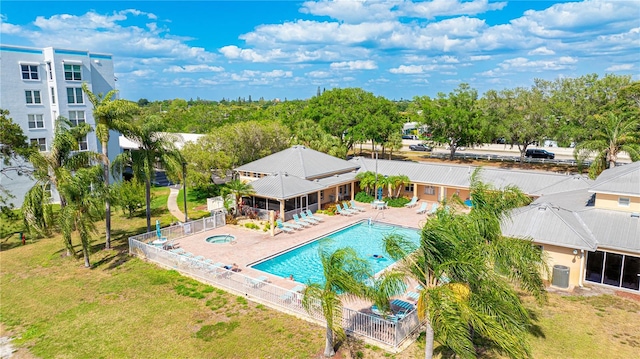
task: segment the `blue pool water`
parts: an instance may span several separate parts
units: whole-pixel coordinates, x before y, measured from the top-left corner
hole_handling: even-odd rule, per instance
[[[295,281],[303,283],[311,282],[324,283],[324,277],[318,251],[320,247],[329,252],[345,247],[352,247],[360,257],[368,260],[374,273],[379,272],[395,262],[394,260],[386,256],[384,252],[382,238],[386,235],[392,233],[399,234],[412,241],[419,242],[419,234],[418,230],[373,222],[370,226],[366,220],[292,250],[254,265],[253,268],[278,276],[287,278],[293,274]],[[384,256],[382,258],[374,258],[375,254]]]

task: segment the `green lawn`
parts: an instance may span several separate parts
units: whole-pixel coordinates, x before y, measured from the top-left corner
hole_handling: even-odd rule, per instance
[[[211,215],[206,209],[207,203],[207,199],[198,200],[193,192],[191,192],[187,188],[187,203],[188,217],[191,219],[198,219],[204,217]],[[184,212],[184,194],[183,189],[180,189],[177,199],[177,203],[179,208]]]
[[[40,358],[76,357],[83,358],[107,357],[174,358],[315,358],[324,346],[324,328],[265,307],[129,256],[126,245],[127,237],[145,230],[145,217],[123,218],[118,211],[113,220],[113,243],[116,250],[104,251],[103,235],[96,235],[91,260],[94,267],[89,270],[83,268],[81,260],[63,256],[62,241],[59,236],[29,242],[26,246],[20,245],[17,237],[8,239],[0,255],[0,329],[13,336],[15,345]],[[536,314],[539,334],[530,336],[535,358],[633,358],[640,350],[640,303],[613,296],[580,297],[551,294],[549,303],[542,307],[525,298]],[[342,357],[385,358],[416,358],[422,355],[423,345],[420,341],[398,355],[391,355],[373,346],[354,342],[342,348]],[[162,211],[161,189],[156,189],[155,210]],[[0,221],[0,225],[8,225],[8,221]]]

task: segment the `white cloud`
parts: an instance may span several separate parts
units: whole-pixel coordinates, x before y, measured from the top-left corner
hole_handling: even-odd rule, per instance
[[[551,50],[544,46],[542,46],[528,52],[528,55],[554,55],[555,53],[555,51]]]
[[[470,56],[469,59],[471,61],[483,61],[491,59],[491,56],[487,55],[473,55],[475,56]]]
[[[605,71],[615,72],[618,71],[626,71],[631,70],[636,66],[633,64],[621,64],[617,65],[613,65],[605,69]]]
[[[332,73],[325,71],[321,71],[317,70],[319,71],[311,71],[305,74],[309,77],[312,78],[328,78],[333,76]]]
[[[352,23],[367,21],[376,21],[393,19],[398,15],[391,10],[395,6],[402,3],[402,0],[382,1],[346,0],[322,0],[318,1],[307,1],[303,3],[300,12],[319,16],[327,16],[339,20]]]
[[[185,72],[189,73],[200,72],[219,72],[224,71],[224,68],[217,66],[211,66],[204,64],[200,64],[198,65],[172,66],[163,70],[163,72],[176,73],[180,73]]]
[[[495,10],[499,10],[505,7],[507,2],[496,2],[490,3],[486,0],[458,1],[460,0],[434,0],[416,3],[409,1],[403,3],[400,7],[401,11],[408,16],[419,17],[429,19],[441,16],[474,15]]]
[[[329,67],[333,69],[344,70],[342,69],[351,70],[370,70],[377,69],[377,65],[374,61],[370,60],[362,61],[364,60],[358,60],[356,61],[351,61],[331,63]]]
[[[137,77],[147,77],[154,74],[156,72],[150,69],[141,69],[139,70],[135,70],[131,72],[130,71],[130,75]]]
[[[576,58],[565,56],[559,58],[556,60],[545,60],[531,61],[528,59],[522,57],[506,60],[499,64],[501,68],[506,70],[525,71],[562,70],[571,69],[578,61]]]
[[[393,73],[394,74],[419,74],[424,72],[424,66],[420,65],[400,65],[399,67],[390,69],[389,72]]]

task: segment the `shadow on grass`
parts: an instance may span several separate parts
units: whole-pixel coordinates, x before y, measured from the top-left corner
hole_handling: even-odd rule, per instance
[[[116,229],[112,229],[111,234],[111,251],[101,259],[93,263],[92,264],[92,269],[96,269],[103,267],[107,270],[111,270],[116,268],[130,260],[129,251],[128,238],[133,235],[146,232],[146,225],[138,228],[133,228],[128,230]],[[103,250],[105,245],[104,241],[101,241],[93,245],[91,249],[93,253]]]

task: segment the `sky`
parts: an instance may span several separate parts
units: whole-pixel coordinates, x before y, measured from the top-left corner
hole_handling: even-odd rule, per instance
[[[640,1],[609,0],[555,1],[434,0],[426,1],[399,0],[239,1],[23,1],[3,0],[0,4],[0,43],[41,48],[52,47],[112,54],[121,98],[158,100],[179,98],[217,100],[224,98],[306,99],[316,95],[318,89],[358,87],[377,95],[396,100],[450,92],[463,82],[468,83],[481,94],[488,90],[531,86],[536,78],[548,80],[592,74],[631,75],[634,80],[640,80]]]

